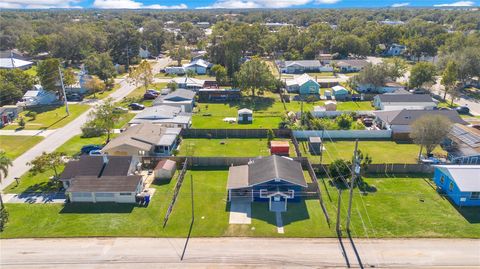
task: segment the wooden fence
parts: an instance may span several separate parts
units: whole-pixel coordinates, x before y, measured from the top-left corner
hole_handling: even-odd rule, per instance
[[[184,180],[185,175],[187,170],[188,164],[188,159],[186,159],[183,165],[182,169],[179,174],[177,180],[177,182],[175,186],[173,195],[172,200],[168,208],[164,219],[163,227],[164,229],[168,221],[170,215],[172,211],[177,198],[181,187]]]
[[[367,173],[372,174],[404,174],[415,173],[420,174],[429,173],[433,173],[433,166],[424,164],[392,164],[385,163],[383,164],[369,164],[362,172],[363,174]],[[328,171],[329,164],[312,164],[313,168],[320,174],[324,175],[326,170]]]
[[[192,128],[194,129],[183,129],[181,134],[183,138],[266,138],[269,129],[198,129]],[[291,134],[291,129],[272,129],[276,137],[283,138],[290,138]]]

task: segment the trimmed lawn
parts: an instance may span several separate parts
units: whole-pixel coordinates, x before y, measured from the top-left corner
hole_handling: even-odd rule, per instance
[[[126,127],[127,123],[137,114],[133,113],[129,113],[131,112],[122,114],[121,115],[118,121],[116,121],[114,128],[117,129],[121,129],[125,127]]]
[[[330,77],[335,78],[335,74],[334,76],[333,72],[308,72],[310,73],[306,73],[309,75],[314,78],[315,78],[315,76],[323,78],[326,77]]]
[[[119,105],[126,107],[131,103],[135,103],[134,102],[142,104],[146,106],[151,106],[153,102],[153,100],[144,100],[143,98],[143,94],[144,96],[146,90],[144,86],[140,86],[130,93],[120,102],[119,101]],[[148,89],[151,89],[160,90],[166,87],[167,83],[154,83],[149,86]]]
[[[359,141],[359,148],[364,154],[367,153],[372,157],[372,163],[417,163],[418,155],[420,148],[417,144],[402,144],[391,141]],[[323,151],[323,159],[322,163],[330,163],[334,160],[339,158],[347,160],[352,159],[355,141],[334,141],[336,142],[325,141],[324,146],[327,152]],[[304,141],[299,141],[302,154],[302,156],[307,157],[314,163],[320,163],[320,156],[312,156],[308,150],[308,142]],[[447,155],[441,148],[437,148],[433,153],[437,155]]]
[[[270,152],[267,143],[268,139],[239,139],[230,138],[226,139],[183,139],[179,149],[178,156],[191,156],[214,157],[228,156],[233,157],[246,157],[269,156]],[[295,156],[295,152],[292,143],[290,149],[290,156]]]
[[[345,101],[347,102],[337,101],[337,110],[342,111],[364,111],[375,110],[370,101],[361,101],[357,102],[353,101]],[[303,102],[303,106],[303,111],[313,111],[314,106],[323,106],[325,101],[318,101],[314,102]],[[298,112],[301,111],[301,104],[302,102],[298,101],[291,101],[290,103],[286,103],[287,109],[290,111]]]
[[[91,106],[80,104],[70,104],[69,107],[70,115],[66,115],[65,106],[46,106],[38,108],[33,109],[28,109],[20,113],[19,117],[24,117],[26,124],[24,129],[28,130],[47,129],[54,129],[62,127],[66,125],[89,109]],[[19,129],[18,120],[16,122],[6,126],[2,129],[9,130]],[[33,111],[38,113],[35,120],[32,119],[26,115],[29,111]]]
[[[28,172],[21,176],[19,180],[18,186],[15,181],[8,186],[4,191],[6,193],[13,193],[17,194],[25,192],[54,192],[58,191],[61,186],[61,183],[56,183],[49,179],[54,176],[54,170],[48,170],[42,173],[35,174]],[[62,166],[58,171],[60,174],[63,170]]]
[[[0,136],[0,150],[4,150],[9,158],[13,160],[41,141],[43,140],[43,136]]]
[[[97,93],[94,95],[95,94],[90,94],[85,96],[86,99],[104,99],[114,92],[120,88],[120,84],[116,83],[112,89],[103,91],[104,92]]]

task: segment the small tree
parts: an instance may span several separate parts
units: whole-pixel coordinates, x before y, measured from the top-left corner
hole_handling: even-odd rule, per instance
[[[329,173],[332,178],[336,183],[340,183],[345,184],[344,178],[345,179],[349,177],[350,177],[351,172],[350,171],[351,162],[350,161],[346,161],[342,159],[335,159],[329,166]]]
[[[153,83],[153,71],[151,66],[150,63],[145,60],[144,60],[135,68],[130,71],[128,78],[128,80],[135,84],[137,87],[140,83],[141,84],[145,87],[145,91],[149,85]]]
[[[55,175],[55,179],[59,178],[58,177],[58,168],[62,165],[64,164],[63,157],[65,155],[59,152],[55,152],[49,153],[44,152],[39,156],[29,163],[27,164],[33,167],[31,169],[30,171],[35,174],[44,172],[49,169],[53,170]]]
[[[112,99],[109,98],[103,102],[103,104],[98,105],[95,110],[91,111],[89,114],[90,119],[91,127],[104,130],[107,134],[107,138],[106,142],[108,143],[110,141],[110,137],[113,130],[117,121],[120,117],[118,113],[115,113],[115,106]]]
[[[340,129],[350,129],[353,120],[352,117],[348,114],[346,112],[335,118],[335,120]]]
[[[12,160],[6,155],[5,151],[1,150],[0,151],[0,184],[2,181],[2,179],[8,176],[9,168],[9,167],[13,166]],[[2,226],[3,228],[3,223],[7,221],[3,219],[9,215],[3,215],[4,213],[3,211],[4,207],[3,200],[0,191],[0,209],[2,210],[2,214],[1,218]]]
[[[433,151],[447,136],[451,129],[452,123],[447,117],[440,115],[430,115],[426,116],[423,116],[414,121],[411,126],[411,131],[410,136],[416,144],[420,145],[419,159],[421,154],[423,147],[426,149],[427,155],[430,155]]]
[[[171,91],[175,91],[177,88],[177,83],[176,83],[172,81],[167,84],[167,89],[168,87]]]
[[[428,62],[419,62],[412,67],[410,76],[409,81],[409,87],[411,88],[415,88],[424,86],[428,84],[432,84],[435,83],[435,78],[436,70],[434,65]]]
[[[236,74],[235,76],[236,80],[236,83],[242,90],[251,91],[251,96],[254,97],[256,90],[262,91],[272,89],[275,87],[275,79],[269,68],[267,64],[255,56],[253,59],[244,63]]]
[[[217,64],[213,66],[212,66],[211,70],[215,76],[216,80],[216,82],[220,85],[226,85],[228,80],[228,77],[226,68],[221,65]]]
[[[90,91],[88,92],[93,93],[95,99],[96,97],[96,93],[103,92],[105,89],[105,84],[103,81],[96,77],[93,77],[87,81],[85,85],[85,87]]]
[[[442,78],[441,82],[443,86],[444,85],[445,89],[443,99],[446,100],[446,96],[448,92],[452,91],[455,88],[457,80],[458,74],[458,69],[457,64],[453,61],[449,61],[447,64],[445,69],[442,74]],[[453,102],[453,97],[452,99],[452,104]]]
[[[76,82],[76,77],[74,72],[72,68],[68,68],[63,71],[63,81],[64,85],[68,87],[75,84]]]
[[[24,128],[26,124],[25,121],[24,117],[20,117],[19,120],[18,125],[19,123],[20,128]]]
[[[272,129],[268,129],[267,131],[267,135],[268,145],[270,145],[270,142],[275,139],[275,135]]]

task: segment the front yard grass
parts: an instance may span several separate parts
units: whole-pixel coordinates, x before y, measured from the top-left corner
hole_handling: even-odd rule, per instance
[[[128,107],[129,104],[134,102],[142,104],[146,106],[150,106],[153,104],[153,100],[145,100],[143,97],[146,91],[145,87],[143,86],[139,86],[133,91],[128,94],[119,104],[120,105],[126,107]],[[167,83],[154,83],[147,87],[149,88],[146,89],[151,89],[160,90],[166,87]]]
[[[26,124],[24,129],[29,130],[49,129],[53,129],[60,128],[66,125],[89,109],[91,106],[80,104],[69,104],[70,115],[66,115],[65,106],[46,106],[35,108],[28,109],[20,113],[19,117],[23,117]],[[12,130],[19,129],[18,118],[16,122],[6,126],[2,129],[7,130]],[[26,116],[29,111],[35,112],[38,114],[34,120],[30,117]]]
[[[360,102],[350,101],[343,102],[341,101],[337,101],[337,111],[366,111],[375,110],[370,101],[358,101]],[[308,111],[313,112],[315,106],[323,106],[325,103],[325,101],[318,101],[314,102],[303,102],[303,110],[304,112]],[[286,103],[287,108],[289,111],[300,112],[301,110],[302,102],[298,101],[293,101],[293,99],[290,103]]]
[[[44,139],[42,136],[0,136],[0,150],[6,151],[6,156],[12,160],[13,160]]]
[[[369,154],[372,158],[372,163],[417,163],[418,154],[420,149],[419,145],[407,143],[397,143],[393,141],[359,141],[359,148],[363,154]],[[353,141],[334,141],[333,143],[330,141],[325,141],[323,146],[327,150],[323,152],[323,156],[322,163],[330,164],[333,160],[337,159],[352,160],[355,142]],[[308,142],[304,141],[299,141],[300,145],[300,149],[303,157],[308,157],[312,163],[320,163],[320,155],[311,155],[308,149]],[[435,155],[446,156],[446,153],[439,147],[434,152]]]
[[[121,85],[119,83],[115,83],[112,89],[106,90],[102,92],[94,94],[90,94],[85,96],[86,99],[100,99],[98,100],[104,99],[114,92],[119,89]]]

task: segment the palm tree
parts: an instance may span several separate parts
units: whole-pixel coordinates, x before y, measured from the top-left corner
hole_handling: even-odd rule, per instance
[[[12,160],[8,157],[7,157],[5,152],[4,151],[0,151],[0,184],[2,181],[2,179],[8,175],[8,168],[13,165],[12,162]],[[0,191],[0,206],[2,210],[4,207],[3,200]]]

